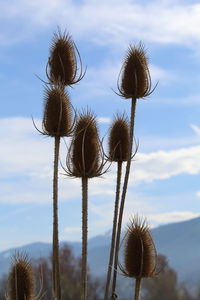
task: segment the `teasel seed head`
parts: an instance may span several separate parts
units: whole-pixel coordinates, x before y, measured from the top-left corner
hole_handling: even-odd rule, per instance
[[[16,254],[13,259],[13,260],[9,275],[9,279],[8,284],[9,282],[8,299],[11,300],[30,300],[34,299],[34,280],[32,268],[31,264],[26,254]]]
[[[137,278],[150,277],[154,276],[156,273],[156,266],[157,256],[155,246],[148,227],[145,220],[142,220],[137,216],[133,218],[133,219],[128,227],[127,235],[125,239],[125,258],[124,263],[125,267],[121,269],[125,276],[133,278]]]
[[[44,107],[43,126],[43,134],[48,135],[53,137],[57,136],[61,137],[70,135],[72,131],[71,110],[71,106],[69,97],[62,86],[50,86],[52,87],[47,87],[45,90],[45,103]]]
[[[109,146],[109,159],[110,161],[121,162],[126,161],[128,160],[129,148],[129,126],[127,118],[125,118],[123,114],[122,116],[116,116],[116,117],[112,125],[111,125],[108,142]]]
[[[64,32],[63,35],[58,28],[58,33],[54,33],[54,35],[50,51],[50,55],[49,60],[47,66],[47,76],[51,84],[56,84],[61,83],[66,86],[75,84],[83,78],[84,74],[82,71],[82,63],[80,55],[76,46],[74,42],[70,36]],[[78,76],[78,69],[79,69],[78,65],[80,61],[80,73]]]
[[[134,46],[130,46],[128,50],[120,73],[118,85],[119,95],[127,99],[130,98],[143,98],[147,96],[152,93],[151,88],[151,79],[148,67],[148,64],[144,49],[141,43],[138,47]]]
[[[104,163],[102,146],[99,138],[96,120],[94,116],[91,112],[87,112],[79,115],[77,122],[75,126],[74,134],[67,158],[67,169],[66,171],[68,175],[75,177],[89,178],[101,176]]]

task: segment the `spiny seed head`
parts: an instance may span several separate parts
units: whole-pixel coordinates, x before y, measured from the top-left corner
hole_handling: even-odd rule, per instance
[[[98,132],[97,126],[95,118],[91,113],[87,112],[87,113],[80,114],[77,123],[75,127],[74,135],[70,149],[67,163],[67,167],[69,171],[69,175],[76,177],[82,177],[89,178],[96,177],[101,175],[102,166],[100,162],[100,150],[101,146],[99,141]]]
[[[83,76],[82,71],[82,65],[80,55],[77,49],[75,44],[72,39],[68,34],[64,33],[62,34],[60,30],[58,30],[58,33],[54,33],[54,35],[50,51],[50,55],[48,63],[47,74],[50,83],[55,84],[61,83],[64,85],[71,85],[76,83],[81,80]],[[77,76],[78,68],[78,59],[80,60],[81,69],[79,77]]]
[[[119,162],[126,161],[128,160],[129,144],[129,125],[127,119],[123,116],[117,116],[114,121],[112,125],[111,125],[109,137],[109,160]]]
[[[128,228],[127,236],[125,242],[125,270],[122,270],[126,276],[134,278],[151,277],[155,275],[156,269],[156,252],[154,244],[148,227],[145,221],[136,216],[132,221]]]
[[[54,137],[57,136],[63,137],[61,136],[69,136],[71,132],[72,125],[71,124],[71,110],[69,97],[67,93],[65,92],[63,87],[57,87],[59,86],[55,87],[46,88],[45,93],[45,104],[44,108],[43,127],[44,134]]]
[[[18,254],[14,256],[12,265],[10,270],[9,279],[9,284],[8,299],[11,300],[32,300],[34,297],[34,281],[32,268],[31,264],[29,260],[25,254]]]
[[[121,74],[120,85],[118,82],[118,88],[121,96],[125,98],[142,98],[148,96],[151,92],[151,79],[148,67],[147,59],[145,54],[144,47],[140,44],[138,47],[134,46],[130,46],[129,48],[121,70]]]

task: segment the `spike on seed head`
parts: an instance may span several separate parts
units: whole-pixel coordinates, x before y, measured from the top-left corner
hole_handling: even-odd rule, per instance
[[[128,227],[127,237],[125,243],[125,269],[121,271],[128,277],[137,278],[147,277],[151,277],[155,275],[156,269],[156,252],[153,240],[150,233],[149,229],[145,221],[136,216]]]
[[[67,93],[65,92],[63,87],[57,87],[59,86],[55,87],[46,88],[45,93],[45,104],[43,122],[43,128],[44,134],[54,137],[57,136],[69,136],[71,133],[72,128],[71,121],[71,110],[69,97]]]
[[[122,67],[120,74],[121,75],[120,84],[118,84],[118,88],[121,96],[125,98],[143,98],[147,96],[151,93],[151,79],[148,67],[148,64],[144,49],[141,43],[138,47],[134,46],[130,46],[127,52],[127,54]]]
[[[79,118],[75,127],[74,135],[68,156],[67,165],[68,170],[67,174],[76,177],[82,177],[89,178],[96,177],[101,175],[102,166],[104,166],[100,163],[101,157],[101,145],[99,141],[98,132],[95,116],[88,112],[86,113],[80,114]]]
[[[84,75],[82,72],[82,64],[79,52],[72,38],[68,34],[64,33],[62,34],[60,30],[58,30],[58,33],[54,33],[54,35],[50,51],[50,55],[48,63],[47,74],[48,80],[49,78],[50,83],[55,84],[61,83],[64,85],[72,85],[76,83],[81,80]],[[78,58],[80,62],[80,75],[77,74],[78,70]]]
[[[111,125],[109,137],[109,160],[119,162],[126,161],[128,160],[129,140],[129,125],[127,119],[123,116],[117,116],[114,121],[112,125]]]
[[[26,254],[18,254],[13,257],[13,261],[10,272],[9,277],[9,286],[8,299],[11,300],[32,300],[34,296],[34,281],[32,267],[30,262]]]

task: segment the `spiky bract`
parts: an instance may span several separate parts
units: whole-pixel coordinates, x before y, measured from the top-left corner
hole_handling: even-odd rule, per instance
[[[145,55],[144,47],[140,44],[138,47],[134,46],[130,46],[129,48],[121,70],[120,83],[118,83],[118,88],[121,96],[125,98],[142,98],[148,96],[151,92],[151,79],[148,67],[147,59]]]
[[[80,114],[74,131],[74,135],[68,156],[67,160],[67,164],[68,174],[72,176],[77,177],[90,178],[100,176],[102,169],[103,165],[101,159],[101,144],[99,140],[98,131],[95,117],[89,112]]]
[[[58,33],[54,33],[54,35],[50,51],[50,55],[48,63],[47,74],[50,83],[55,84],[61,83],[64,85],[72,85],[76,83],[81,80],[84,74],[82,74],[82,64],[81,60],[80,55],[74,42],[68,34],[64,33],[62,34],[58,29]],[[78,76],[78,59],[80,62],[80,73]]]
[[[46,88],[45,93],[45,104],[44,108],[43,127],[44,134],[54,137],[57,136],[61,137],[64,136],[68,136],[70,135],[72,130],[71,115],[71,109],[69,97],[62,87],[52,87],[54,86]]]
[[[119,162],[126,161],[128,160],[128,156],[129,146],[130,145],[129,140],[129,125],[127,119],[123,116],[117,116],[114,121],[112,125],[111,125],[109,137],[109,160],[112,161]]]
[[[18,254],[14,256],[9,276],[9,282],[8,299],[11,300],[32,300],[34,297],[34,281],[32,268],[31,264],[29,260],[25,254]]]
[[[132,221],[128,228],[127,236],[125,242],[125,268],[122,270],[125,275],[129,277],[135,278],[150,277],[154,275],[156,270],[156,252],[153,240],[150,233],[148,226],[145,221],[136,216]]]

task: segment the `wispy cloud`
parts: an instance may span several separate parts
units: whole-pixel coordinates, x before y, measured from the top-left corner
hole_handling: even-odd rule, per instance
[[[51,169],[53,153],[53,139],[40,136],[34,130],[31,120],[26,118],[9,118],[5,119],[0,119],[0,126],[1,130],[0,135],[1,140],[0,157],[1,170],[0,179],[4,183],[1,192],[1,201],[7,202],[33,202],[37,201],[45,202],[49,197],[50,190],[49,181],[51,181],[52,173]],[[132,166],[130,180],[130,186],[146,182],[148,183],[157,180],[163,180],[183,174],[192,175],[200,173],[200,146],[191,146],[179,148],[175,150],[168,150],[156,151],[149,153],[138,153]],[[115,166],[112,166],[107,174],[103,175],[106,180],[100,180],[94,179],[90,189],[91,195],[113,195],[115,183]],[[79,180],[71,180],[70,186],[70,190],[66,191],[64,187],[66,184],[66,178],[61,174],[65,172],[60,167],[60,182],[61,186],[60,191],[61,200],[69,200],[79,195]],[[66,155],[66,146],[63,142],[60,160],[65,163]],[[14,196],[9,192],[15,188],[15,194]]]
[[[30,38],[30,31],[31,29],[32,35],[57,25],[59,20],[60,25],[66,27],[77,36],[81,38],[89,37],[95,43],[106,45],[117,44],[121,46],[128,43],[133,40],[139,40],[152,41],[158,43],[166,43],[183,44],[191,47],[195,44],[199,44],[200,38],[200,21],[199,19],[200,7],[199,3],[188,3],[181,1],[160,1],[142,2],[136,1],[132,2],[128,0],[124,1],[120,0],[113,2],[112,0],[106,1],[96,1],[98,0],[78,2],[67,0],[50,0],[52,1],[42,0],[29,1],[21,0],[10,1],[1,2],[0,7],[2,14],[1,22],[7,22],[6,30],[1,34],[0,38],[1,42],[6,40],[11,43],[22,38]],[[13,25],[8,21],[12,20]]]

